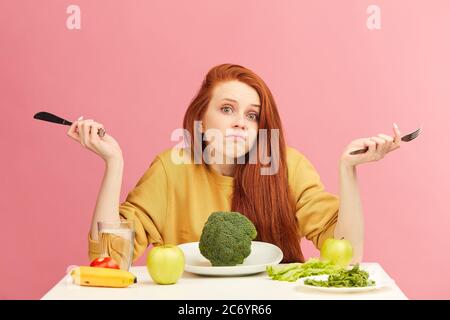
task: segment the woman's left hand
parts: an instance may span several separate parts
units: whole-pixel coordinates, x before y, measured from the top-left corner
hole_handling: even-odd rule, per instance
[[[377,161],[381,159],[388,153],[401,147],[400,146],[401,138],[399,129],[394,123],[393,127],[394,133],[394,137],[384,134],[378,134],[378,136],[357,139],[351,142],[345,149],[341,157],[341,164],[348,166],[355,166],[364,163],[368,162]],[[365,153],[361,154],[351,155],[350,152],[360,149],[364,149],[366,147],[370,148]]]

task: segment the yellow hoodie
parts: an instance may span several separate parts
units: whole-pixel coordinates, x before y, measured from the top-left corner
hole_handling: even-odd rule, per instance
[[[211,213],[215,211],[230,211],[233,188],[233,177],[223,176],[210,169],[207,165],[191,164],[177,164],[172,161],[171,154],[171,148],[158,155],[119,208],[121,218],[135,221],[134,261],[142,255],[149,244],[159,245],[164,243],[169,244],[178,244],[199,241],[203,226]],[[296,217],[299,235],[313,242],[319,250],[324,240],[333,236],[339,209],[339,199],[336,195],[326,192],[318,174],[314,167],[304,155],[292,148],[287,147],[288,182],[296,201]],[[92,240],[89,234],[89,257],[92,261],[100,255],[101,250],[99,241]],[[110,240],[110,249],[118,251],[123,250],[123,243],[118,238]],[[112,254],[113,258],[121,258]]]

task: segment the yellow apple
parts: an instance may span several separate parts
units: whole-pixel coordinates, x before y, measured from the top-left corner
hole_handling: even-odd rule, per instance
[[[329,238],[324,241],[320,251],[320,255],[322,260],[331,262],[333,264],[343,267],[347,267],[351,261],[353,256],[353,250],[351,244],[348,240],[342,239],[341,240]]]
[[[184,270],[185,264],[185,259],[183,251],[175,245],[167,245],[155,246],[148,252],[146,264],[148,272],[155,283],[160,284],[175,284],[181,276]]]

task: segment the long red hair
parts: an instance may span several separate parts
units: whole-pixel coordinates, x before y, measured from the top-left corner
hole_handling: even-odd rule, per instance
[[[286,160],[286,146],[280,118],[273,96],[263,80],[252,71],[239,65],[231,64],[222,64],[212,68],[206,75],[198,92],[191,102],[184,117],[183,126],[194,140],[194,121],[201,121],[211,99],[214,87],[221,82],[233,80],[238,80],[254,88],[259,95],[261,106],[258,125],[259,129],[267,129],[266,149],[269,157],[274,153],[271,149],[271,129],[279,129],[279,151],[275,151],[279,156],[279,165],[277,174],[267,175],[261,175],[261,168],[265,167],[260,163],[258,155],[256,163],[237,164],[234,176],[234,187],[231,210],[242,213],[254,223],[258,233],[258,240],[275,244],[283,251],[283,262],[303,262],[304,258],[301,250],[295,211],[295,203],[288,182],[288,176]],[[204,146],[201,134],[197,143]],[[194,143],[193,139],[190,143],[192,153]],[[257,139],[256,144],[261,139]]]

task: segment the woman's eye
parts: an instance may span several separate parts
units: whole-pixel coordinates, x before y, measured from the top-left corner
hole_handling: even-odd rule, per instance
[[[249,119],[253,121],[257,120],[258,119],[258,115],[255,113],[250,113],[248,116]]]
[[[232,108],[228,106],[225,106],[220,109],[225,113],[230,113],[232,112]]]

